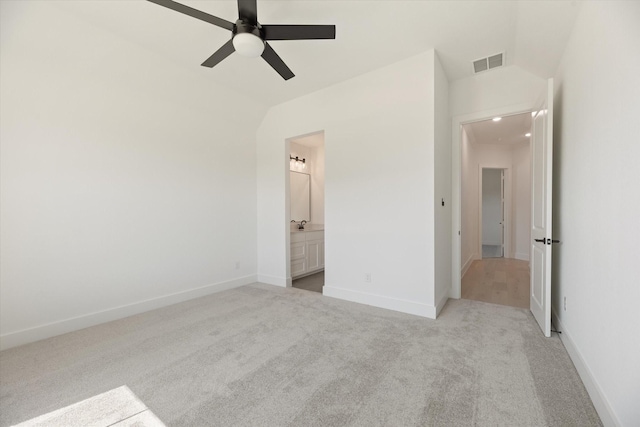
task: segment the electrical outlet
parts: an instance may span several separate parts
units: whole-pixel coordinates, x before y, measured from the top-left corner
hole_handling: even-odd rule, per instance
[[[567,300],[566,295],[563,299],[563,307],[565,312],[567,309]]]
[[[365,273],[364,275],[364,279],[365,283],[371,283],[371,273]]]
[[[240,263],[241,262],[237,261],[235,263],[235,269],[238,270],[240,269]]]

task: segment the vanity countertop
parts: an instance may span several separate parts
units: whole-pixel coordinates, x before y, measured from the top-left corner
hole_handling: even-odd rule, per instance
[[[304,229],[299,229],[298,230],[297,225],[291,227],[291,233],[311,232],[312,231],[324,231],[324,225],[322,224],[305,224]]]

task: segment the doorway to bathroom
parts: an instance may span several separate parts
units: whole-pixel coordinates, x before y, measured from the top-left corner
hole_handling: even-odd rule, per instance
[[[325,178],[324,132],[318,132],[289,140],[289,153],[290,241],[290,255],[289,260],[291,284],[294,288],[321,293],[325,282],[324,277],[325,260],[324,187]]]

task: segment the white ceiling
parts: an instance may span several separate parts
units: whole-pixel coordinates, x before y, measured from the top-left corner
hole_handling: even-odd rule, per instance
[[[531,113],[520,114],[503,117],[500,121],[495,122],[491,119],[463,125],[472,143],[483,144],[509,145],[529,142],[530,138],[525,136],[527,133],[531,132],[531,126],[532,118]]]
[[[312,92],[433,48],[437,52],[450,81],[470,76],[472,60],[505,51],[507,65],[517,65],[543,78],[553,76],[579,8],[577,1],[366,1],[258,0],[258,19],[263,24],[336,24],[337,40],[275,41],[271,45],[297,76],[286,82],[260,58],[245,58],[234,54],[212,69],[199,65],[230,38],[230,32],[147,1],[72,0],[51,2],[86,22],[100,27],[138,46],[142,55],[154,54],[212,82],[246,94],[261,104],[274,105]],[[235,0],[219,0],[213,1],[179,0],[184,4],[230,21],[237,20],[237,5]]]
[[[314,148],[321,147],[324,143],[324,132],[319,132],[313,134],[294,139],[291,140],[291,142],[304,146]]]

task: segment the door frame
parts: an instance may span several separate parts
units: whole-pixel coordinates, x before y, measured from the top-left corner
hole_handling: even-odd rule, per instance
[[[493,169],[502,170],[504,175],[504,186],[503,227],[502,243],[503,247],[503,257],[507,258],[511,258],[511,217],[512,207],[511,203],[512,183],[511,165],[492,164],[480,164],[479,167],[478,189],[479,193],[478,202],[478,228],[479,232],[478,247],[478,257],[482,260],[482,228],[483,224],[482,209],[483,191],[482,193],[483,178],[482,173],[483,169]]]
[[[533,111],[535,103],[527,103],[501,107],[452,117],[452,228],[451,232],[452,244],[452,287],[450,293],[450,297],[456,299],[461,299],[461,281],[462,277],[461,270],[462,266],[461,251],[461,188],[462,158],[461,156],[462,126],[466,124],[489,119],[498,116],[502,117],[512,115],[526,113]]]
[[[326,149],[326,133],[324,129],[322,129],[286,138],[284,142],[285,150],[285,167],[284,171],[285,179],[285,211],[284,220],[286,224],[285,247],[285,253],[286,267],[285,265],[286,278],[285,287],[292,287],[293,280],[291,270],[291,201],[290,178],[290,160],[291,142],[295,140],[319,134],[323,134],[323,143]],[[325,185],[325,203],[326,201],[326,183]],[[326,231],[325,234],[325,243],[324,247],[326,248]],[[326,167],[325,169],[325,184],[326,182]],[[325,258],[325,272],[326,270],[326,256]],[[325,218],[325,228],[326,226],[326,216]],[[325,154],[325,162],[326,160],[326,152]],[[310,216],[311,214],[311,207],[310,209]]]

